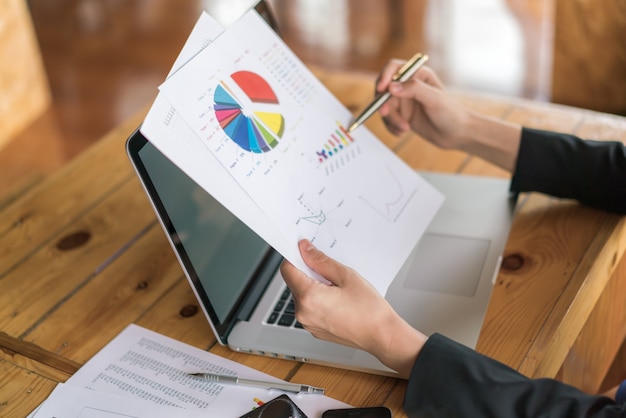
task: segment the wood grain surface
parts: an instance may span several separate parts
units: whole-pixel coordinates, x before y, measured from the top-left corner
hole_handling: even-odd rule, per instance
[[[0,221],[0,415],[25,416],[42,401],[57,383],[65,380],[131,322],[286,380],[305,382],[327,388],[327,395],[357,406],[386,404],[397,417],[403,417],[402,404],[406,382],[394,378],[234,352],[218,344],[201,312],[125,154],[124,142],[146,114],[143,109],[58,173],[42,181],[1,209]],[[520,195],[517,212],[480,337],[477,349],[531,376],[557,377],[592,392],[603,384],[612,359],[619,354],[624,335],[622,293],[624,268],[621,260],[626,244],[623,218],[539,194]],[[458,100],[481,112],[534,127],[596,136],[600,139],[626,139],[626,123],[623,118],[572,108],[514,99],[454,93]],[[508,177],[501,169],[460,152],[439,150],[412,133],[398,138],[387,133],[379,117],[373,117],[366,125],[414,169]],[[355,113],[371,98],[373,81],[371,76],[314,69],[315,73],[345,105]],[[612,317],[604,329],[599,329],[606,316]]]

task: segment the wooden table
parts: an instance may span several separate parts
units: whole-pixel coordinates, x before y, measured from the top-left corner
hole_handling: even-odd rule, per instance
[[[131,322],[285,379],[326,387],[328,395],[356,406],[384,404],[393,410],[395,418],[405,416],[401,408],[405,385],[404,380],[233,352],[216,343],[125,154],[124,141],[144,117],[144,111],[113,131],[62,170],[8,202],[0,201],[0,416],[24,416],[45,399],[57,382],[63,382]],[[555,376],[591,392],[599,389],[626,333],[626,307],[623,296],[626,291],[626,266],[622,260],[626,241],[625,218],[537,194],[522,195],[477,349],[531,376]],[[540,103],[458,93],[459,99],[476,110],[529,126],[571,132],[587,138],[626,140],[626,118]],[[508,177],[506,172],[460,152],[439,150],[412,134],[399,138],[388,135],[377,116],[367,124],[396,153],[416,169]],[[337,74],[317,70],[318,77],[354,112],[370,99],[373,87],[372,75]]]

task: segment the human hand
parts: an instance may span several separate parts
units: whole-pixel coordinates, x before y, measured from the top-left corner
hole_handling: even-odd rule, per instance
[[[281,274],[291,290],[296,303],[296,317],[303,326],[317,338],[364,350],[371,353],[389,367],[397,371],[403,376],[408,375],[426,338],[423,334],[413,328],[397,314],[385,299],[365,280],[354,270],[332,259],[317,249],[307,239],[299,242],[299,249],[304,262],[314,271],[329,281],[331,286],[309,277],[286,260],[281,266]]]
[[[397,135],[403,134],[411,129],[429,141],[440,147],[448,149],[457,149],[462,147],[464,128],[468,124],[471,115],[468,110],[449,95],[434,71],[427,66],[423,67],[410,79],[403,83],[392,81],[392,77],[403,64],[401,60],[392,60],[383,68],[376,85],[376,91],[381,92],[388,91],[393,96],[381,107],[380,112],[387,127],[391,132]]]
[[[443,85],[434,72],[429,67],[423,67],[410,79],[403,83],[393,82],[392,77],[404,62],[392,59],[384,68],[378,79],[376,87],[378,92],[389,91],[391,98],[381,107],[380,112],[387,127],[393,134],[400,135],[412,130],[431,143],[444,149],[456,149],[479,157],[512,172],[515,167],[521,135],[521,125],[479,114],[467,109],[446,92]]]
[[[621,383],[600,394],[600,395],[608,397],[613,400],[620,404],[624,404],[626,397],[626,380],[622,380]]]

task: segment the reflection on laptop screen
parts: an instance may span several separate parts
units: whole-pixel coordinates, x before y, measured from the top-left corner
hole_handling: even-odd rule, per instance
[[[149,143],[146,143],[139,152],[142,161],[169,216],[176,233],[177,244],[182,245],[220,322],[224,322],[235,306],[257,267],[268,251],[268,245],[259,237],[181,171]]]

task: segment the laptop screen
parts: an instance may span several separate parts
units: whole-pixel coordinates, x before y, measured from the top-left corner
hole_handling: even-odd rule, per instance
[[[196,294],[218,338],[225,344],[228,332],[239,319],[248,317],[266,286],[274,276],[282,257],[264,241],[201,188],[151,144],[137,129],[127,141],[127,152],[140,178]],[[254,8],[278,34],[278,28],[271,9],[265,0],[255,2]]]
[[[233,319],[245,293],[250,286],[271,247],[193,181],[142,136],[137,130],[128,141],[128,153],[157,211],[183,265],[189,275],[196,292],[218,333],[222,333],[221,327],[226,327]]]

